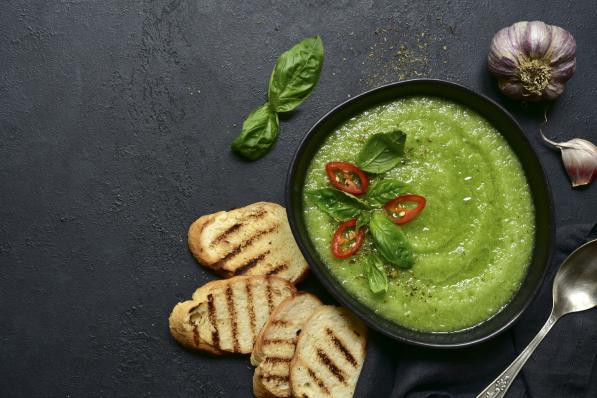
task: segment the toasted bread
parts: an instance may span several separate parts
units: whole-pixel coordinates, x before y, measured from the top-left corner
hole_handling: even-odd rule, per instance
[[[295,283],[303,279],[308,272],[308,265],[297,246],[289,226],[285,209],[277,204],[266,202],[258,202],[245,207],[227,211],[222,211],[201,217],[190,226],[188,234],[188,245],[194,257],[203,265],[213,270],[223,277],[228,278],[238,275],[275,275]]]
[[[343,308],[332,306],[322,306],[313,313],[300,333],[290,369],[290,383],[293,397],[308,398],[323,397],[344,398],[353,396],[366,353],[366,328],[363,323]]]
[[[172,336],[184,346],[210,352],[217,355],[228,353],[248,354],[252,351],[256,337],[277,305],[285,299],[294,295],[297,291],[292,284],[283,278],[264,276],[240,276],[229,279],[210,282],[195,291],[192,300],[179,303],[174,307],[169,319],[169,325]]]
[[[259,398],[282,398],[291,397],[291,393],[289,381],[290,363],[294,354],[298,333],[315,310],[323,305],[319,299],[308,293],[302,292],[283,301],[274,311],[258,336],[251,357],[251,362],[256,367],[253,379],[253,387],[254,395]]]

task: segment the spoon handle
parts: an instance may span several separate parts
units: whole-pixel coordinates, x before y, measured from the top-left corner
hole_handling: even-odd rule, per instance
[[[559,318],[552,312],[545,324],[529,344],[507,368],[476,397],[479,398],[499,398],[504,397],[511,384],[526,362],[531,355],[547,334]]]

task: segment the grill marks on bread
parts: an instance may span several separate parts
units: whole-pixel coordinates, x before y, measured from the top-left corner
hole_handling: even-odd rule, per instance
[[[267,272],[267,275],[275,275],[288,269],[288,264],[281,264],[274,267],[274,268]]]
[[[216,237],[214,239],[208,246],[213,247],[217,244],[225,239],[229,235],[233,233],[242,227],[243,224],[239,223],[235,223],[230,227],[226,229],[226,230]]]
[[[247,298],[247,305],[249,320],[249,328],[252,340],[256,337],[256,320],[255,311],[252,304],[253,300],[252,289],[250,280],[248,280],[245,285],[245,287]]]
[[[240,350],[238,338],[238,332],[237,317],[236,308],[235,304],[232,290],[229,285],[226,289],[226,296],[227,306],[229,317],[231,324],[232,336],[234,352],[239,352]]]
[[[276,225],[264,230],[258,231],[243,242],[234,247],[223,257],[215,262],[211,267],[218,270],[227,277],[245,273],[254,267],[270,253],[270,249],[258,255],[239,265],[232,266],[228,266],[233,259],[245,249],[250,248],[253,243],[257,242],[262,237],[277,230],[280,225]]]
[[[193,296],[194,300],[178,304],[174,309],[170,318],[170,327],[172,335],[183,344],[193,348],[206,350],[214,352],[248,353],[252,351],[257,335],[269,316],[270,312],[270,301],[273,308],[286,298],[293,296],[296,292],[295,288],[287,281],[281,278],[262,276],[241,276],[222,281],[212,282],[197,290]],[[192,303],[192,308],[187,304]]]
[[[264,339],[262,342],[264,346],[271,345],[290,345],[294,346],[295,344],[295,340],[291,339]]]
[[[289,321],[288,321],[284,319],[272,319],[270,323],[271,326],[276,327],[285,327],[289,325]]]
[[[243,265],[235,267],[231,270],[227,269],[226,266],[230,260],[234,259],[242,250],[249,248],[255,243],[259,242],[259,238],[260,239],[268,234],[275,232],[279,227],[279,225],[274,225],[266,229],[255,231],[252,235],[247,238],[242,242],[234,247],[230,252],[220,259],[215,263],[215,267],[222,269],[226,272],[234,274],[243,272],[238,272],[239,268],[247,267],[247,263],[249,263],[255,259],[261,257],[258,261],[262,260],[270,251],[268,250],[263,254],[259,255],[253,259]]]
[[[297,246],[289,227],[285,209],[277,204],[265,202],[259,202],[248,206],[226,212],[220,212],[204,216],[195,221],[189,229],[188,240],[190,250],[202,265],[212,269],[222,276],[227,278],[239,275],[276,275],[295,283],[304,277],[308,269],[306,262]]]
[[[310,377],[317,385],[323,392],[329,395],[330,391],[329,390],[325,384],[309,366],[307,364],[306,368],[308,373]],[[304,397],[307,394],[303,394]]]
[[[290,380],[293,396],[324,397],[352,397],[365,358],[366,340],[366,329],[362,322],[354,317],[345,309],[333,306],[322,306],[312,315],[299,335],[294,357],[291,365]],[[322,379],[325,383],[325,390],[319,383]]]
[[[336,336],[334,332],[330,328],[326,327],[325,331],[327,336],[328,336],[332,343],[344,356],[347,362],[349,362],[354,368],[358,367],[358,363],[352,354],[345,345],[340,338]]]
[[[269,315],[273,312],[274,308],[274,304],[271,287],[269,279],[267,279],[266,282],[267,285],[266,292],[268,307],[268,317],[269,319]]]
[[[295,351],[297,335],[307,320],[317,308],[321,307],[321,302],[313,295],[306,293],[299,293],[293,297],[287,299],[276,307],[257,339],[251,358],[252,365],[257,366],[253,380],[253,386],[254,394],[258,397],[291,397],[291,393],[289,380],[290,376],[290,367]]]
[[[270,250],[266,250],[266,251],[253,258],[249,260],[244,264],[240,266],[234,270],[233,274],[237,275],[246,274],[249,270],[257,265],[263,260],[264,260],[267,255],[270,254]],[[270,275],[270,272],[268,272],[267,275]]]
[[[275,364],[280,363],[284,363],[288,364],[291,362],[292,358],[284,357],[269,356],[265,358],[264,363]],[[288,378],[286,374],[284,377]]]
[[[341,383],[346,384],[346,379],[345,381],[344,373],[334,362],[322,349],[317,349],[317,357],[319,360]]]
[[[219,333],[218,329],[218,325],[216,317],[216,313],[213,295],[209,293],[208,298],[208,316],[211,326],[211,339],[212,345],[218,349],[220,349]]]

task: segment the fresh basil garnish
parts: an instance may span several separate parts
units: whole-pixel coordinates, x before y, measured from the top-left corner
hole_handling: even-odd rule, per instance
[[[276,112],[287,112],[295,108],[299,105],[310,95],[318,81],[323,64],[324,52],[322,40],[319,36],[316,36],[305,39],[281,55],[278,59],[271,75],[269,83],[268,96],[272,109]]]
[[[367,192],[366,197],[367,200],[375,204],[383,206],[389,201],[393,199],[397,196],[401,194],[406,192],[407,188],[406,184],[400,181],[391,179],[385,179],[377,182],[370,186]]]
[[[358,230],[365,226],[369,224],[371,216],[371,211],[363,211],[358,215],[357,219],[356,228]]]
[[[375,134],[369,138],[357,156],[357,165],[364,171],[372,173],[382,173],[391,169],[399,163],[404,153],[404,149],[406,138],[406,134],[398,130],[393,132]]]
[[[379,256],[375,254],[369,255],[365,264],[365,275],[367,278],[369,287],[371,291],[375,294],[386,293],[388,289],[388,278],[384,268],[383,260]]]
[[[268,102],[249,114],[243,124],[241,133],[233,142],[231,147],[233,151],[251,160],[255,160],[265,155],[276,142],[278,135],[279,123],[277,114],[270,109]]]
[[[383,258],[391,264],[395,265],[402,268],[411,268],[414,262],[411,248],[402,229],[388,219],[384,212],[376,212],[372,214],[369,225],[369,229],[373,238],[375,245]]]
[[[332,188],[325,188],[306,192],[306,196],[319,208],[337,221],[344,221],[358,217],[362,211],[366,209],[362,202],[354,197],[343,192]]]

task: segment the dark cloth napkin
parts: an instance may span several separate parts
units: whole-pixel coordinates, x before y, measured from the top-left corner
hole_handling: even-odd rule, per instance
[[[556,272],[565,257],[584,242],[597,238],[597,225],[584,224],[561,226],[556,233],[556,248],[546,277],[538,295],[511,330],[484,343],[466,349],[448,350],[427,349],[393,342],[378,335],[372,336],[367,361],[375,362],[374,370],[366,365],[357,390],[357,396],[389,396],[393,398],[454,398],[475,397],[506,367],[537,333],[549,316],[552,302],[552,283]],[[559,320],[528,361],[508,392],[508,398],[597,398],[597,308],[579,313],[568,315]],[[389,377],[385,374],[391,365],[395,373]]]

